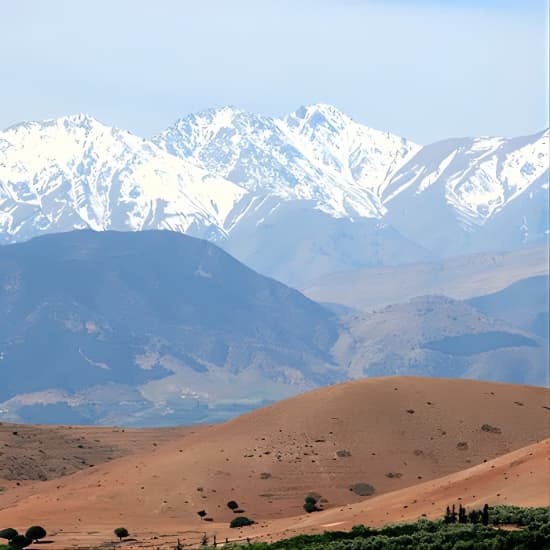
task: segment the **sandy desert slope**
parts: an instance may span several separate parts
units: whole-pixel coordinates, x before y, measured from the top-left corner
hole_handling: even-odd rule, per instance
[[[258,520],[272,520],[301,514],[304,497],[311,492],[319,493],[326,509],[363,501],[370,491],[375,497],[460,471],[545,439],[550,430],[550,392],[544,388],[472,381],[405,377],[388,377],[361,380],[313,391],[242,416],[224,424],[207,427],[185,437],[175,437],[148,450],[92,467],[61,479],[37,482],[9,488],[2,496],[0,524],[42,523],[53,529],[79,530],[93,525],[107,527],[119,522],[134,530],[147,525],[173,529],[182,524],[202,525],[196,513],[203,508],[215,522],[227,523],[232,515],[225,505],[229,499],[235,499],[248,515]]]
[[[213,541],[215,536],[219,542],[246,539],[272,541],[305,533],[311,534],[331,530],[348,530],[355,525],[361,524],[376,527],[395,522],[412,521],[424,517],[434,519],[441,516],[446,506],[459,502],[469,508],[481,508],[486,502],[491,505],[512,504],[519,506],[550,506],[550,490],[547,483],[550,475],[550,438],[476,466],[430,481],[368,499],[354,504],[341,506],[316,513],[264,521],[245,529],[235,530],[228,528],[227,523],[197,524],[197,522],[181,523],[178,527],[156,522],[141,526],[132,531],[132,540],[124,548],[172,548],[176,538],[189,545],[196,545],[204,532]],[[109,526],[93,524],[79,530],[60,529],[53,532],[53,543],[49,548],[90,548],[108,542],[112,537]]]
[[[9,487],[15,487],[18,481],[20,485],[27,485],[33,482],[59,478],[128,455],[153,449],[158,445],[176,438],[181,439],[205,428],[205,426],[141,429],[114,427],[43,425],[0,423],[0,483],[4,491]]]

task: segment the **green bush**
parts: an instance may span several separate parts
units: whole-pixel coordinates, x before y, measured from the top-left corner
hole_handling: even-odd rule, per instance
[[[25,536],[28,538],[35,541],[36,542],[40,539],[44,538],[47,534],[46,530],[43,527],[39,526],[32,526],[26,531]]]
[[[121,541],[123,537],[124,538],[129,536],[129,533],[127,529],[123,527],[119,527],[114,529],[114,533]]]
[[[235,510],[239,508],[239,506],[237,502],[233,500],[229,501],[226,505],[231,511]]]
[[[385,526],[379,529],[373,529],[360,525],[354,526],[350,532],[336,531],[329,531],[316,535],[302,535],[272,543],[253,543],[246,546],[246,550],[397,550],[404,549],[427,550],[535,550],[550,549],[550,510],[546,508],[520,508],[512,506],[497,506],[486,508],[490,516],[489,526],[485,526],[480,523],[446,523],[443,519],[434,521],[421,519],[414,523],[405,523]],[[495,526],[497,522],[524,526],[518,530],[504,530]]]
[[[251,525],[255,523],[254,521],[244,516],[238,516],[233,519],[230,523],[230,528],[237,528]]]
[[[308,513],[313,513],[311,512],[319,511],[319,509],[317,506],[317,499],[310,495],[306,497],[303,506],[304,510]]]
[[[32,544],[32,539],[29,538],[23,535],[16,535],[12,540],[11,538],[8,548],[12,548],[18,550],[26,547]]]
[[[6,528],[1,530],[0,531],[0,538],[11,540],[16,536],[18,535],[18,531],[12,528]]]

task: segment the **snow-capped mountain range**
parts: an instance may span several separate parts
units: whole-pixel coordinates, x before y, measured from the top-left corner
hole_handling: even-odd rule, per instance
[[[258,270],[297,285],[326,272],[383,263],[401,263],[434,256],[496,248],[513,248],[548,239],[549,130],[522,138],[471,138],[446,140],[425,146],[359,124],[330,105],[311,105],[278,120],[231,107],[211,109],[184,118],[150,140],[105,125],[87,115],[66,116],[55,120],[17,124],[0,133],[0,242],[7,243],[29,239],[40,234],[81,228],[126,230],[169,229],[213,240]]]

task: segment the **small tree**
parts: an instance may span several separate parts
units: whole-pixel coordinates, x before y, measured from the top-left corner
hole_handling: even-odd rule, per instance
[[[468,519],[471,524],[476,524],[480,523],[481,513],[479,510],[473,510],[468,513]]]
[[[447,524],[448,524],[452,523],[452,517],[451,510],[449,506],[447,506],[444,518],[444,523]]]
[[[32,539],[29,538],[23,535],[22,535],[17,534],[14,538],[10,540],[10,544],[9,546],[14,548],[18,550],[27,547],[31,544],[32,544]]]
[[[201,510],[197,512],[197,513],[201,519],[202,521],[203,519],[207,514],[208,513],[204,510]]]
[[[489,508],[488,504],[485,504],[481,513],[481,521],[484,526],[487,526],[489,523]]]
[[[466,510],[462,505],[460,502],[459,506],[458,517],[458,522],[462,524],[463,524],[467,523],[467,519]]]
[[[237,502],[233,500],[230,501],[226,503],[228,504],[226,504],[229,509],[233,511],[239,508],[239,506]]]
[[[254,521],[246,517],[242,516],[238,516],[233,519],[230,523],[230,528],[237,528],[251,525],[255,523]]]
[[[455,506],[455,504],[452,505],[451,518],[451,523],[454,524],[457,522],[457,514]]]
[[[114,533],[122,542],[122,539],[129,536],[129,533],[127,529],[123,527],[119,527],[114,529]]]
[[[305,498],[304,504],[303,506],[304,510],[308,513],[313,513],[311,512],[319,511],[319,509],[317,506],[317,499],[310,495],[306,497]]]
[[[46,530],[43,527],[39,526],[32,526],[27,529],[25,536],[32,540],[36,542],[40,539],[44,538],[47,534]]]
[[[18,531],[12,528],[6,528],[1,530],[0,531],[0,538],[6,539],[10,541],[15,537],[18,535]]]

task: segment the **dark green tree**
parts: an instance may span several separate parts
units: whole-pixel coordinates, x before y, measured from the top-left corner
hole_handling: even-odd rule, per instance
[[[481,512],[478,510],[471,510],[468,514],[468,519],[471,524],[479,524],[481,520]]]
[[[452,517],[451,510],[449,506],[447,506],[444,518],[444,523],[447,524],[448,524],[452,523]]]
[[[485,504],[481,513],[481,523],[486,527],[489,523],[489,508],[488,504]]]
[[[451,523],[455,524],[457,521],[457,515],[454,503],[452,506],[451,517]]]
[[[230,501],[226,503],[228,504],[226,504],[229,509],[233,511],[234,510],[236,510],[239,506],[237,502],[233,500]]]
[[[27,530],[25,534],[26,537],[36,542],[40,539],[46,537],[47,533],[45,529],[43,527],[39,526],[32,526],[27,529]]]
[[[303,506],[304,510],[308,513],[313,513],[311,512],[319,511],[319,509],[317,506],[317,499],[314,497],[310,495],[310,496],[305,497],[304,505]]]
[[[236,528],[251,525],[255,523],[254,521],[244,516],[238,516],[233,519],[230,523],[230,528]]]
[[[201,519],[202,520],[207,514],[207,512],[205,510],[201,510],[197,512],[197,513]]]
[[[12,528],[6,528],[1,530],[0,531],[0,538],[11,540],[16,536],[18,535],[18,531]]]
[[[114,533],[122,542],[122,539],[129,536],[129,533],[127,529],[123,527],[119,527],[114,529]]]
[[[467,517],[466,510],[462,505],[460,502],[459,506],[458,517],[458,522],[462,524],[463,524],[467,523],[468,519]]]
[[[27,547],[31,544],[32,544],[32,539],[29,538],[23,535],[22,535],[17,534],[14,538],[10,540],[10,544],[9,546],[14,548],[18,550]]]

